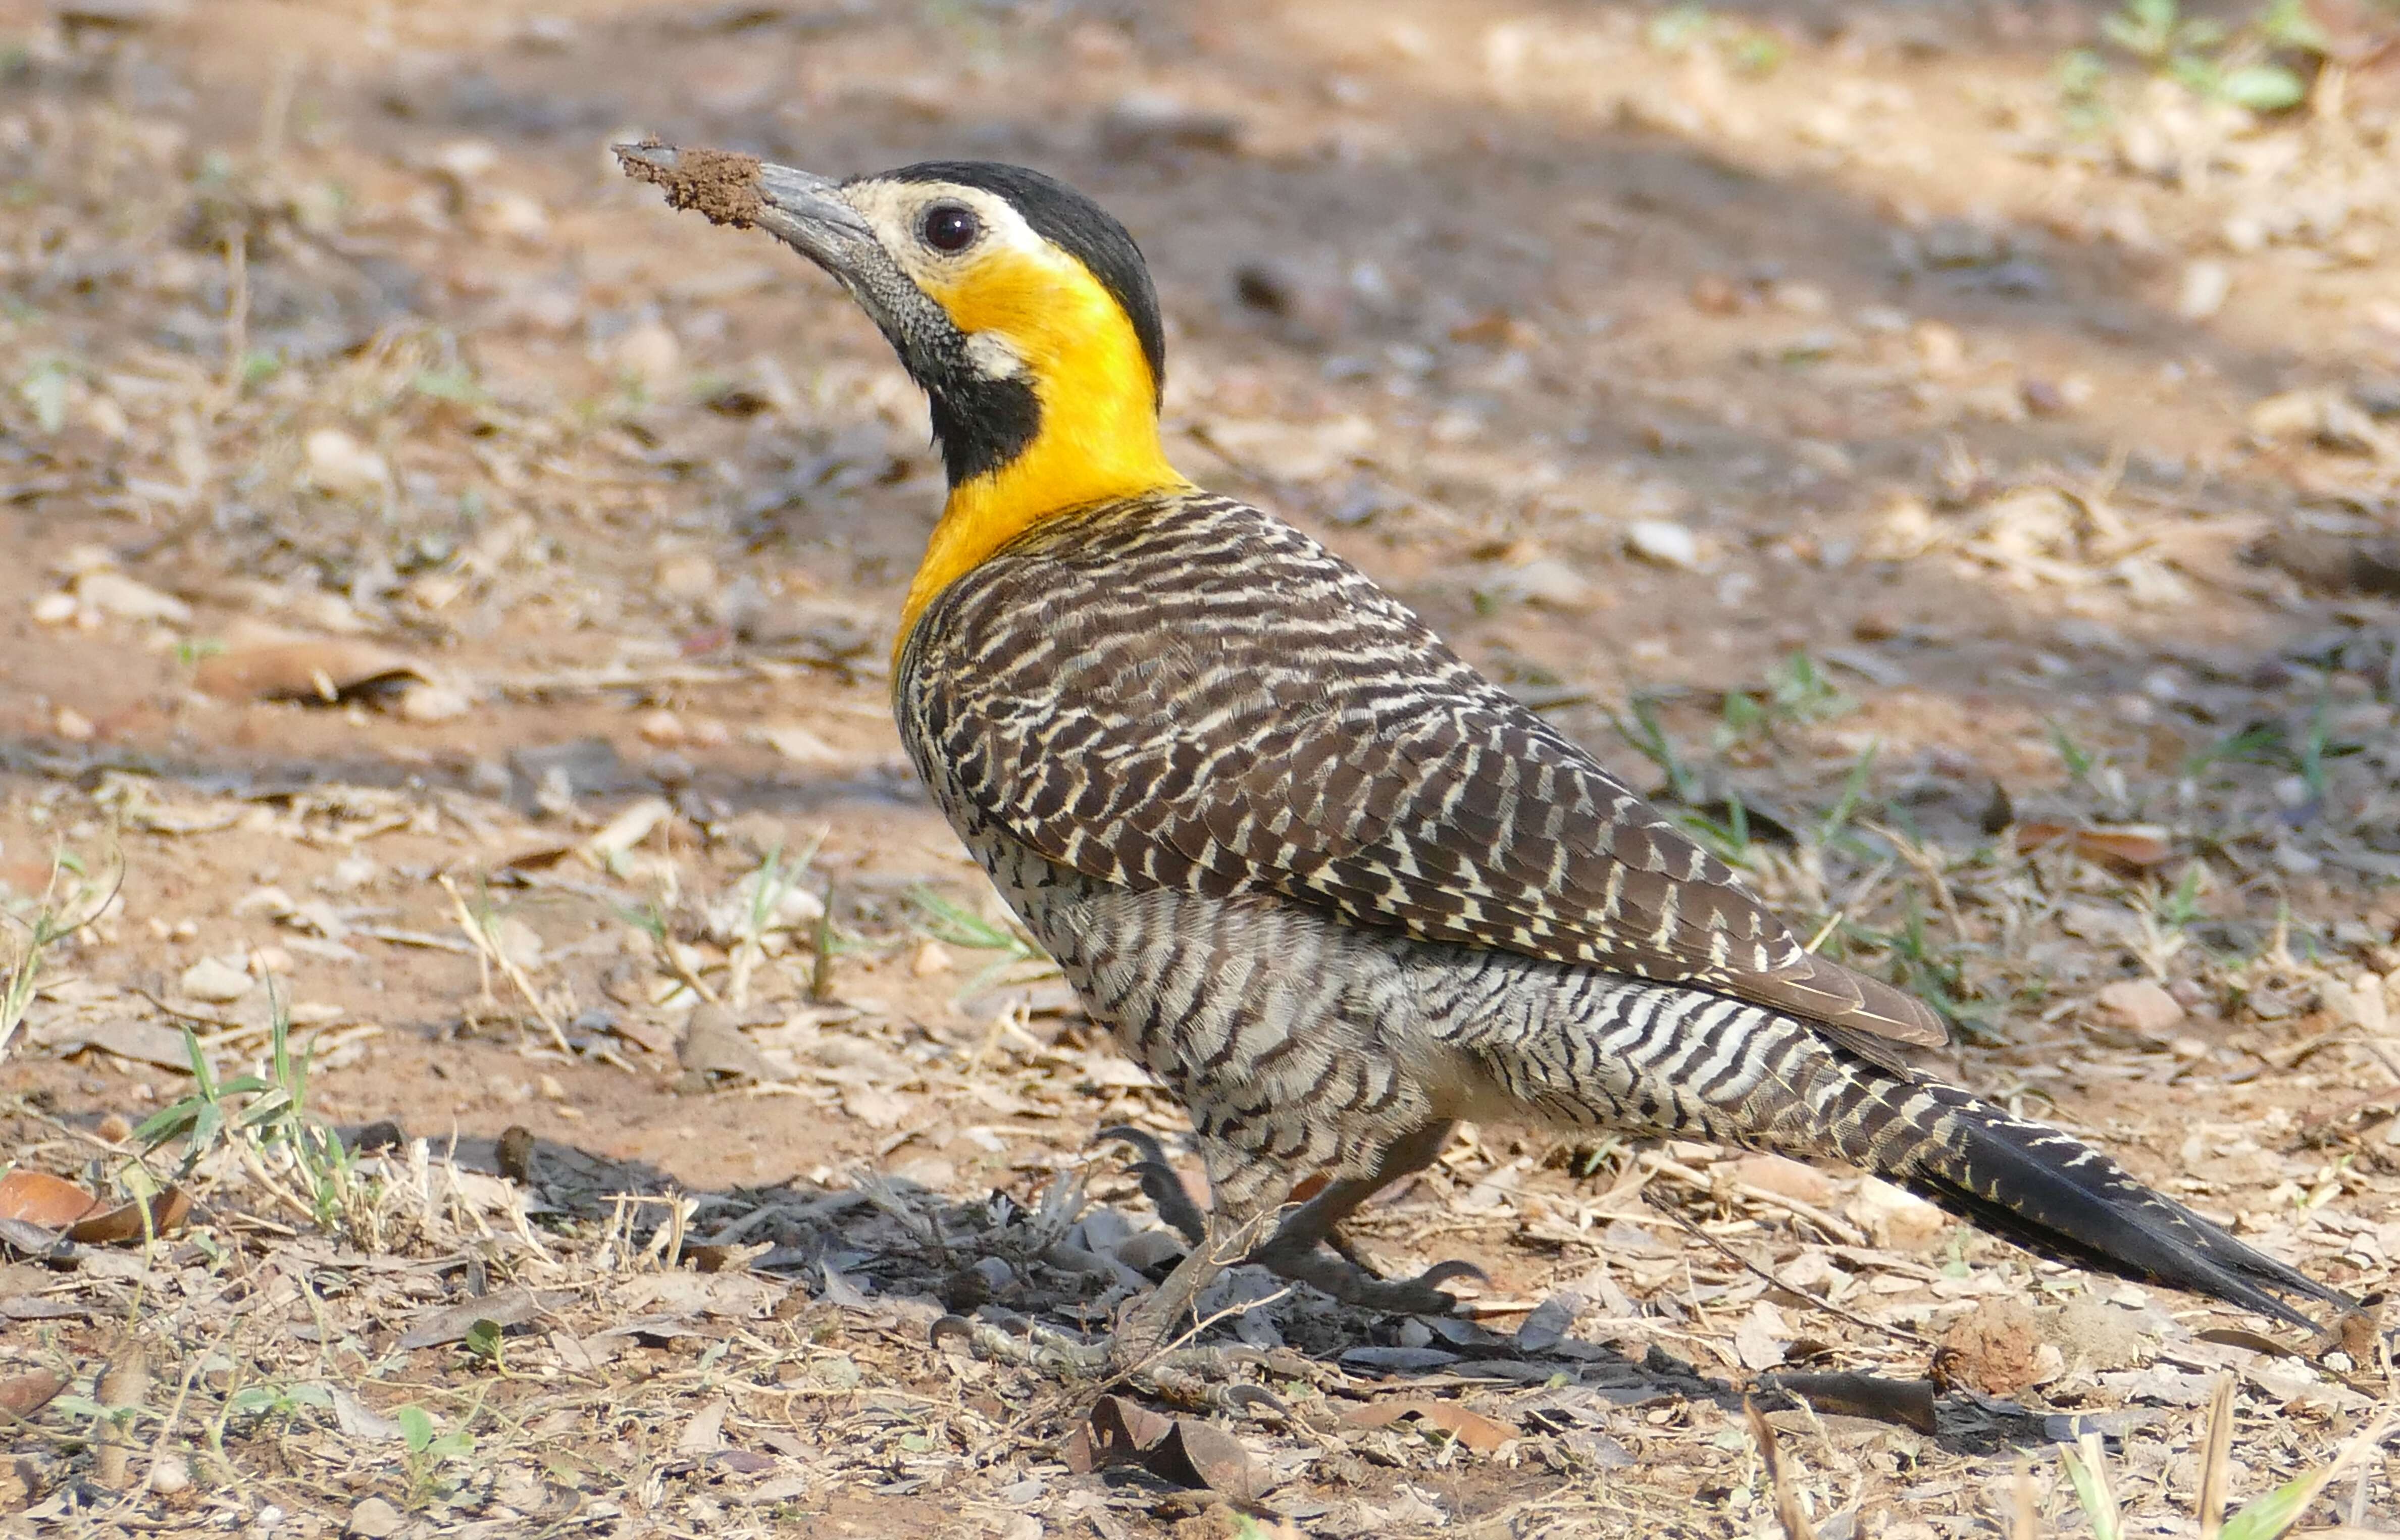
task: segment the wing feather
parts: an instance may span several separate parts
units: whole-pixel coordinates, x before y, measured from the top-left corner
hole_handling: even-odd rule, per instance
[[[897,704],[913,757],[955,820],[998,825],[1047,858],[1105,880],[1220,894],[1261,891],[1322,906],[1360,925],[1713,988],[1823,1024],[1857,1051],[1885,1056],[1871,1040],[1930,1046],[1945,1039],[1942,1021],[1921,1000],[1810,953],[1724,864],[1673,826],[1584,751],[1465,663],[1399,604],[1305,536],[1239,502],[1190,497],[1168,516],[1079,518],[1006,549],[929,606],[903,654]],[[1223,581],[1227,545],[1240,548],[1248,581]],[[1219,574],[1206,584],[1179,579],[1197,568]]]

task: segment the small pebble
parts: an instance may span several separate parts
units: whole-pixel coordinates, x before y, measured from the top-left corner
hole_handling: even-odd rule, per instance
[[[179,980],[179,988],[185,997],[204,1003],[228,1003],[248,994],[255,984],[247,971],[217,958],[203,958],[184,971]]]
[[[468,693],[452,686],[431,683],[421,683],[406,688],[399,702],[399,714],[405,720],[419,723],[449,721],[467,715],[472,708],[472,699]]]
[[[385,458],[339,429],[325,428],[309,433],[304,443],[309,482],[321,491],[338,497],[366,497],[381,491],[390,483],[390,473]]]
[[[193,618],[189,605],[122,574],[105,569],[84,573],[75,580],[75,593],[79,607],[121,620],[184,624]]]
[[[672,331],[660,320],[650,320],[632,328],[618,341],[613,353],[614,362],[622,373],[632,376],[654,393],[671,382],[680,371],[682,360],[681,345]]]
[[[645,714],[636,723],[636,731],[645,741],[661,746],[671,746],[684,743],[687,729],[676,714],[669,710],[660,709]]]
[[[496,1163],[501,1176],[521,1186],[531,1186],[533,1179],[533,1162],[536,1145],[535,1135],[522,1124],[512,1124],[503,1130],[496,1144]]]
[[[1636,555],[1658,565],[1686,570],[1697,568],[1701,559],[1698,538],[1685,525],[1668,521],[1646,520],[1629,525],[1625,536],[1627,547]]]
[[[2211,260],[2198,260],[2186,265],[2181,278],[2176,304],[2177,314],[2185,320],[2197,320],[2213,317],[2222,308],[2230,295],[2232,280],[2231,272],[2226,264]]]
[[[53,718],[53,728],[58,737],[72,743],[88,743],[96,735],[96,727],[89,717],[72,708],[62,706],[56,709]]]
[[[2115,981],[2100,990],[2095,1000],[2100,1008],[2125,1026],[2147,1036],[2160,1036],[2183,1020],[2186,1007],[2165,987],[2149,980],[2134,979]]]
[[[695,600],[708,597],[716,593],[719,585],[716,567],[710,558],[702,554],[687,553],[665,557],[658,565],[655,574],[656,586],[664,595],[680,600]]]
[[[96,1136],[105,1141],[112,1143],[122,1143],[131,1137],[133,1130],[130,1121],[119,1113],[112,1112],[103,1116],[95,1127]]]
[[[1918,322],[1913,331],[1913,339],[1921,365],[1929,376],[1939,377],[1956,373],[1963,364],[1965,357],[1965,343],[1959,333],[1948,325],[1930,320]]]
[[[1704,274],[1695,279],[1690,289],[1690,299],[1694,307],[1707,314],[1723,315],[1735,313],[1744,307],[1741,293],[1730,280],[1721,275]]]
[[[150,1489],[162,1495],[170,1495],[185,1491],[193,1483],[189,1465],[184,1456],[174,1453],[167,1453],[159,1456],[153,1464],[148,1479]]]

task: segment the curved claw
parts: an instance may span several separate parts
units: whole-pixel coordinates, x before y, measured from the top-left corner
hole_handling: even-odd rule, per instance
[[[1491,1280],[1485,1271],[1476,1264],[1458,1259],[1438,1263],[1425,1270],[1410,1281],[1418,1286],[1430,1288],[1456,1279],[1469,1279],[1482,1287],[1489,1287]]]
[[[1150,1132],[1129,1124],[1115,1124],[1097,1131],[1086,1148],[1097,1149],[1111,1142],[1123,1142],[1133,1146],[1141,1160],[1164,1165],[1166,1158],[1161,1142]]]
[[[974,1345],[975,1324],[964,1317],[954,1314],[943,1315],[934,1322],[929,1331],[929,1346],[939,1352],[946,1335],[957,1335],[971,1353]]]
[[[1248,1384],[1234,1384],[1223,1387],[1218,1397],[1219,1402],[1225,1410],[1241,1411],[1248,1415],[1263,1409],[1288,1421],[1292,1415],[1289,1405],[1274,1393],[1262,1386]]]
[[[1159,1216],[1194,1247],[1206,1243],[1207,1221],[1185,1190],[1181,1179],[1169,1165],[1160,1141],[1147,1131],[1126,1124],[1114,1124],[1094,1135],[1093,1147],[1112,1141],[1132,1145],[1139,1158],[1125,1169],[1139,1179],[1143,1193],[1151,1200]]]

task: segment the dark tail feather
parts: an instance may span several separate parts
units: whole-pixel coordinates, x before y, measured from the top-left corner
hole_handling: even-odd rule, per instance
[[[1875,1138],[1874,1165],[1953,1214],[2052,1258],[2205,1294],[2313,1331],[2319,1326],[2277,1295],[2285,1292],[2346,1310],[2357,1308],[2351,1298],[2245,1245],[2214,1223],[2139,1182],[2112,1160],[2060,1131],[2011,1117],[1991,1105],[1948,1086],[1921,1083],[1897,1097],[1898,1138]]]

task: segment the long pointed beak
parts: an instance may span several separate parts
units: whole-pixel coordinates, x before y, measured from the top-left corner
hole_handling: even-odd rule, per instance
[[[699,211],[715,223],[755,226],[768,231],[838,278],[855,279],[866,252],[879,246],[874,231],[863,216],[841,197],[839,184],[831,179],[730,152],[642,143],[615,145],[614,152],[629,174],[661,186],[673,206]]]
[[[806,252],[811,242],[835,238],[844,241],[875,241],[875,234],[866,219],[842,198],[836,181],[803,170],[770,163],[761,163],[757,178],[760,197],[767,210],[758,222],[761,227]]]

